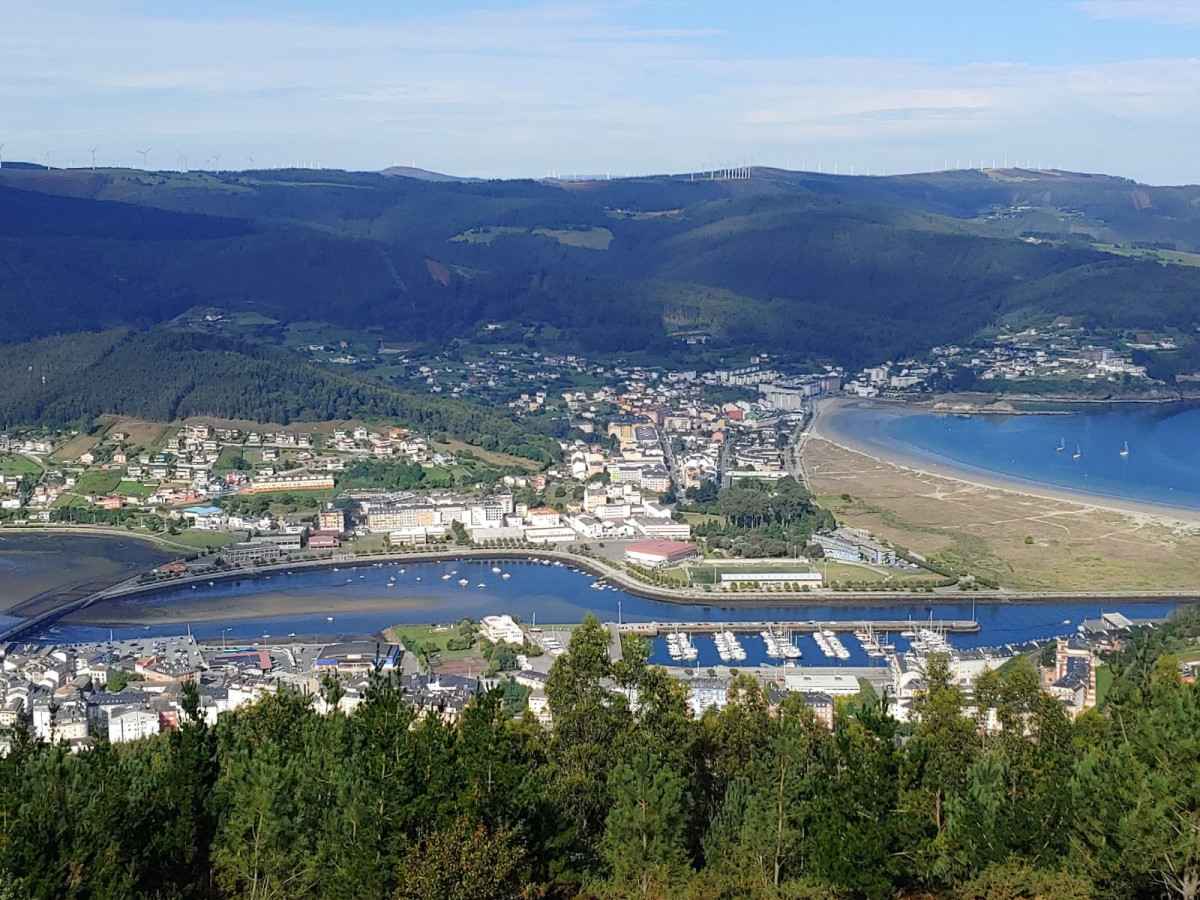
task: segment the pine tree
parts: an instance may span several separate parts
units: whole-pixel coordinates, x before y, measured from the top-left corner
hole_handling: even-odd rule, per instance
[[[650,751],[644,748],[637,751],[630,763],[617,766],[610,780],[613,803],[605,822],[602,852],[610,872],[610,883],[619,890],[641,898],[660,896],[687,873],[685,830],[688,801],[679,778]]]

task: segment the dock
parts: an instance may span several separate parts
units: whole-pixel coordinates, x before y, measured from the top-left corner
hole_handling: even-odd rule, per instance
[[[852,633],[870,628],[877,632],[897,633],[922,628],[949,633],[974,634],[981,630],[976,620],[938,619],[875,620],[871,619],[848,620],[764,621],[684,622],[650,622],[611,624],[610,628],[618,629],[622,632],[655,637],[665,632],[674,631],[701,634],[729,631],[736,633],[757,633],[767,628],[801,632],[830,631],[837,633]]]

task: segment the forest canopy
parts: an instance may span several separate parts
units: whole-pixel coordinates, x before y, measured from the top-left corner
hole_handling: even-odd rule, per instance
[[[454,723],[407,708],[397,684],[381,672],[354,714],[317,715],[309,699],[286,691],[222,717],[212,727],[190,718],[178,731],[115,747],[102,741],[79,755],[17,735],[11,754],[0,760],[0,897],[11,898],[520,898],[891,898],[899,895],[953,898],[1195,898],[1200,871],[1200,689],[1181,680],[1171,649],[1200,637],[1200,619],[1190,610],[1158,630],[1138,632],[1127,649],[1110,660],[1115,676],[1106,707],[1073,720],[1041,689],[1030,664],[980,678],[971,701],[951,682],[945,664],[932,663],[915,725],[901,725],[870,695],[839,702],[830,730],[797,693],[777,697],[747,676],[734,679],[726,708],[693,718],[684,685],[645,663],[647,647],[634,637],[617,664],[607,655],[608,632],[589,616],[553,668],[545,689],[555,721],[553,731],[504,714],[501,691],[479,695]],[[184,704],[195,712],[199,700],[190,689]],[[984,727],[988,708],[1002,728]]]

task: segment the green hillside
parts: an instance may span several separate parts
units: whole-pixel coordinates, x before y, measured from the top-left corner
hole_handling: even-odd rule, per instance
[[[275,348],[207,335],[157,328],[142,332],[119,330],[61,336],[25,343],[0,356],[0,382],[7,386],[0,396],[0,429],[17,423],[86,421],[104,412],[166,422],[195,415],[286,424],[295,421],[321,421],[351,417],[397,421],[433,434],[450,434],[483,448],[549,463],[561,454],[555,441],[507,417],[466,402],[395,389],[356,375],[331,373]]]
[[[705,333],[718,351],[768,350],[798,360],[828,361],[857,366],[965,339],[1002,316],[1018,312],[1079,315],[1097,327],[1194,329],[1200,320],[1192,253],[1200,252],[1200,187],[1146,187],[1121,178],[1014,170],[874,178],[835,177],[759,168],[750,180],[725,181],[676,176],[571,184],[531,182],[437,182],[367,173],[312,171],[177,174],[108,170],[6,170],[0,180],[0,250],[0,341],[18,342],[62,332],[156,325],[196,306],[255,313],[280,323],[317,321],[352,329],[376,328],[388,340],[434,342],[474,332],[486,321],[545,328],[549,348],[596,352],[664,352],[680,347],[677,332]]]

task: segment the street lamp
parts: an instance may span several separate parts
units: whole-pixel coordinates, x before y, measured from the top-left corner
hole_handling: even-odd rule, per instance
[[[232,630],[232,626],[221,630],[222,644],[222,651],[225,652],[226,650],[226,633],[230,630]]]

